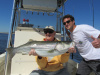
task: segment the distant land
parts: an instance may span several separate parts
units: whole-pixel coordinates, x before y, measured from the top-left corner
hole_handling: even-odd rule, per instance
[[[0,33],[7,34],[9,33],[7,32],[0,32]]]

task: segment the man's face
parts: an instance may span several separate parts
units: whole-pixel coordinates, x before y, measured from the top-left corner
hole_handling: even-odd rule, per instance
[[[56,32],[54,30],[52,33],[46,32],[45,35],[47,41],[53,41],[55,37]]]
[[[64,24],[65,28],[71,31],[73,30],[73,28],[75,21],[71,21],[70,18],[65,18],[63,21],[63,26]]]

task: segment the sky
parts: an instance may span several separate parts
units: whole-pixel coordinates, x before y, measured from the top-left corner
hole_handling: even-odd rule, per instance
[[[93,12],[92,1],[93,1],[94,11],[94,28],[98,29],[99,31],[100,29],[100,24],[99,20],[100,22],[99,16],[100,18],[100,0],[68,0],[67,1],[65,4],[65,15],[68,14],[69,14],[73,15],[75,19],[75,23],[76,25],[83,24],[87,24],[93,26]],[[11,17],[13,4],[13,0],[2,0],[0,3],[0,32],[9,32],[10,28]],[[55,20],[56,22],[56,18],[49,17],[49,20],[46,13],[43,17],[42,13],[39,14],[41,15],[37,15],[35,12],[32,16],[32,14],[28,16],[28,19],[35,17],[36,18],[29,21],[30,23],[34,22],[34,25],[38,25],[42,24],[42,28],[44,25],[54,25],[56,24]],[[22,19],[27,17],[27,14],[26,16],[24,12],[23,18],[22,16],[21,21]],[[30,11],[28,14],[31,13]]]

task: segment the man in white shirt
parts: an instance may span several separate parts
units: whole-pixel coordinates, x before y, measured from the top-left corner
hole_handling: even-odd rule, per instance
[[[83,58],[83,60],[79,65],[79,67],[77,71],[76,75],[89,75],[91,71],[94,71],[96,75],[100,75],[100,31],[96,29],[91,26],[85,24],[79,25],[75,25],[75,21],[73,16],[68,14],[69,15],[65,15],[62,20],[63,22],[64,27],[65,25],[66,31],[68,35],[75,43],[76,47],[77,47],[80,54]],[[71,48],[70,47],[69,52],[75,53],[77,51],[73,48]]]

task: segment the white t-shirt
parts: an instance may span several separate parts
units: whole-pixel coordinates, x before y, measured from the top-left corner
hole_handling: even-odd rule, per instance
[[[91,26],[83,24],[84,25],[77,25],[73,32],[72,32],[70,36],[71,36],[71,38],[75,43],[76,47],[77,47],[80,54],[86,61],[100,59],[100,48],[94,48],[91,43],[93,40],[91,37],[92,36],[96,38],[98,38],[99,34],[100,36],[100,31],[96,29]]]

